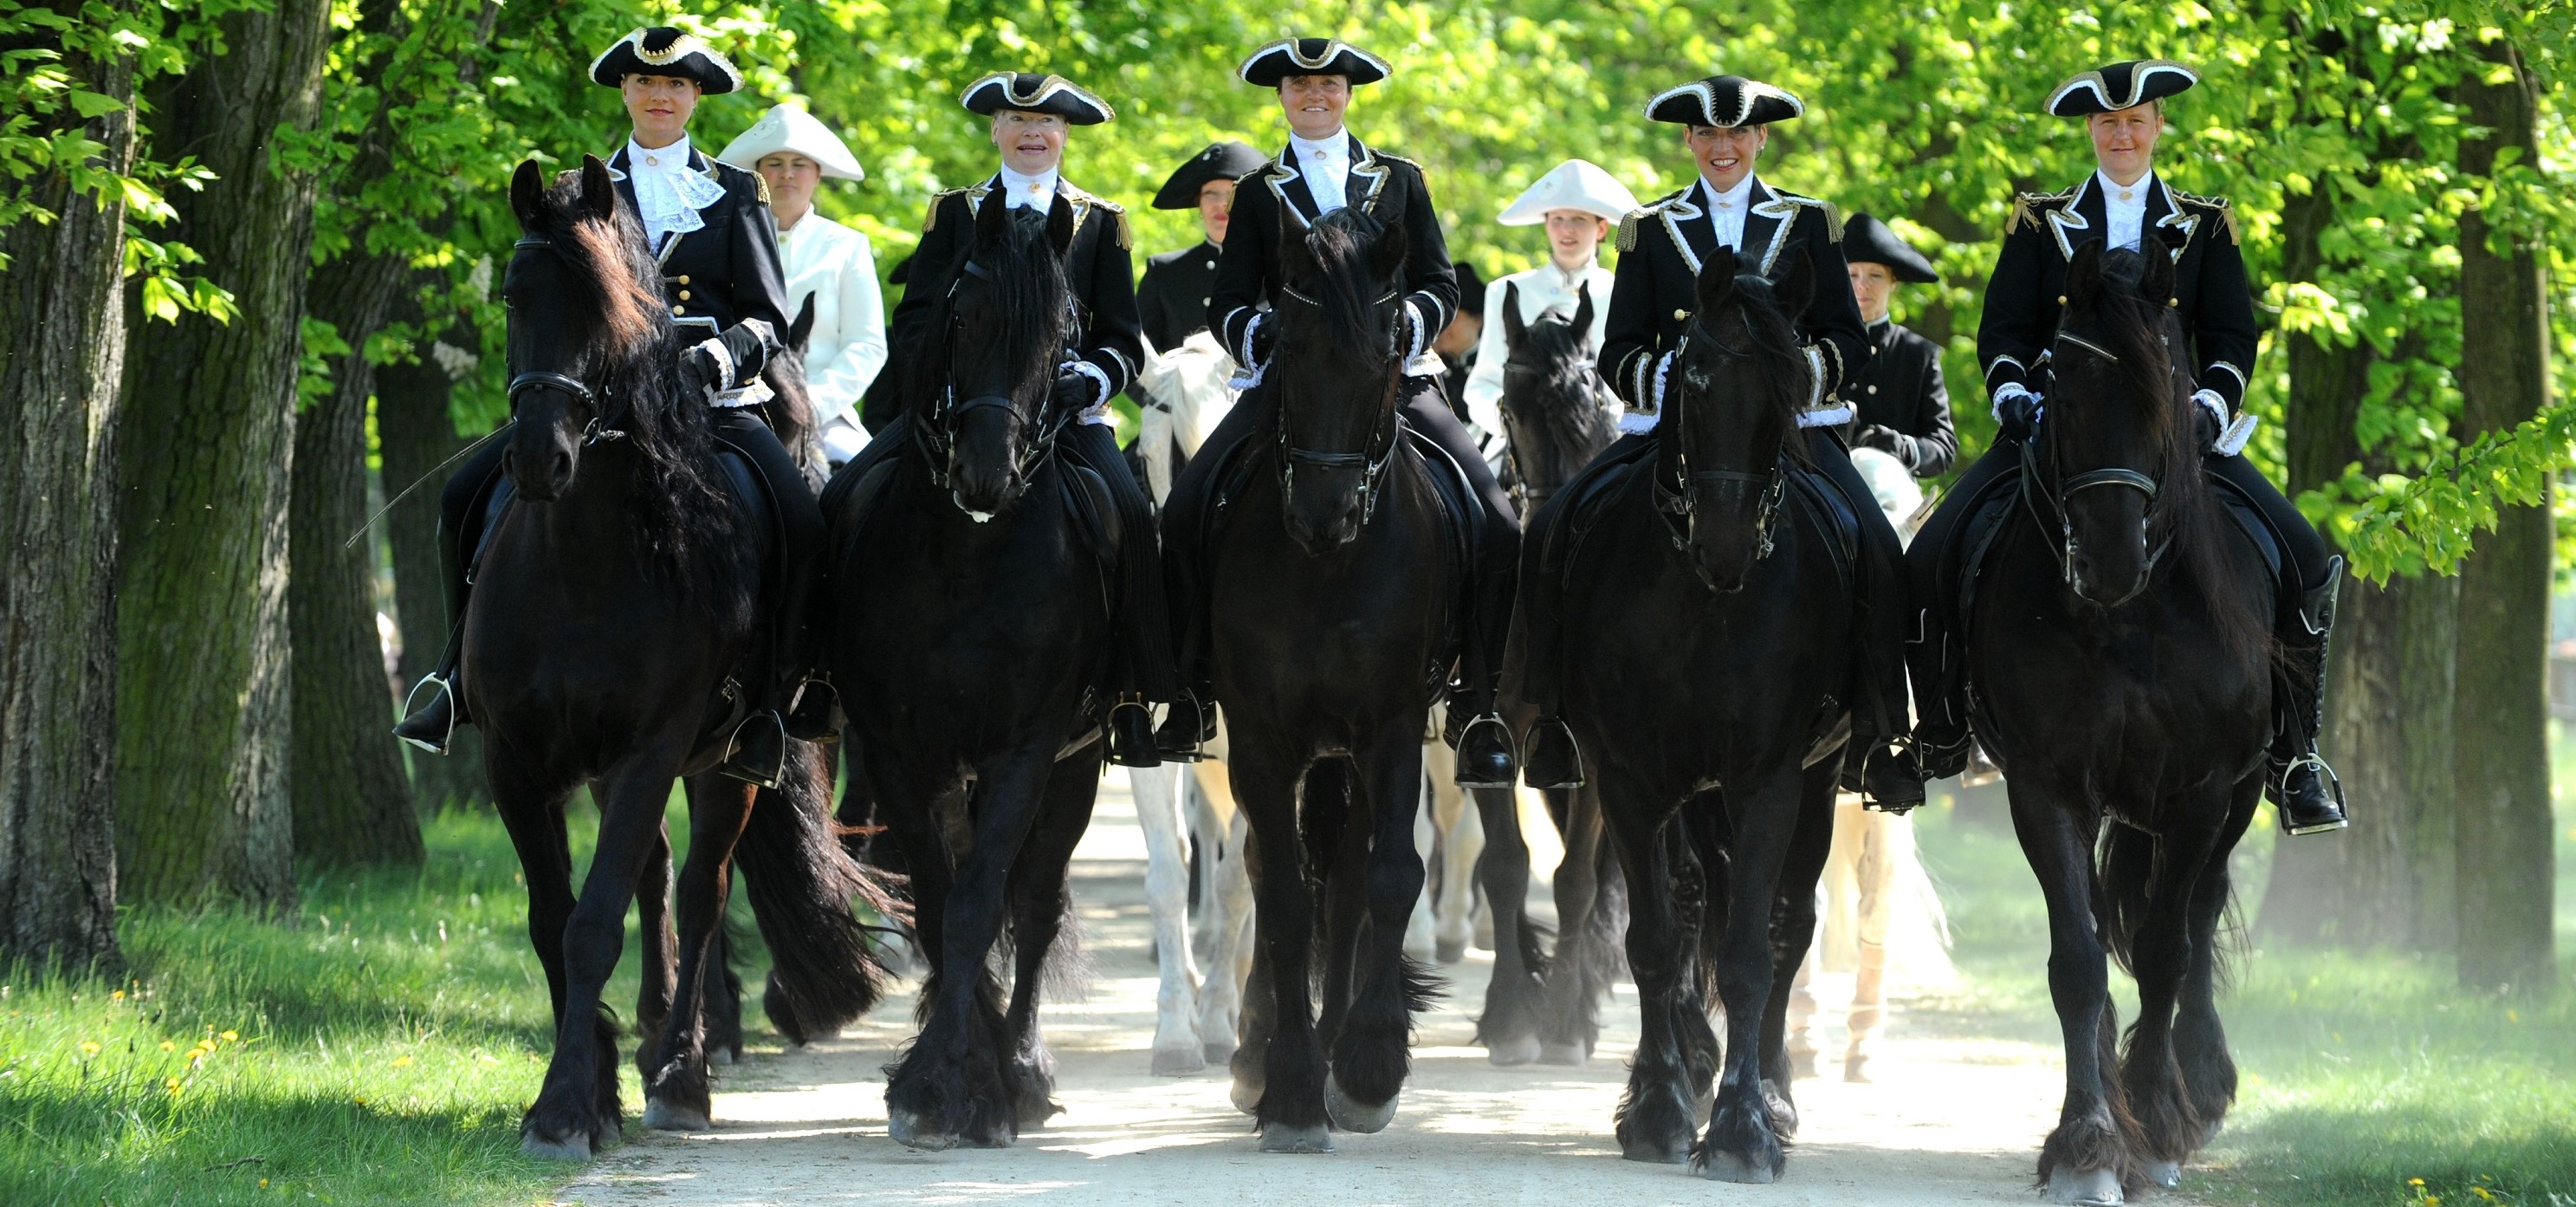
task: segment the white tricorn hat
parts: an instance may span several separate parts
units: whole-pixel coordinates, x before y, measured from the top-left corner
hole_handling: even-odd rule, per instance
[[[1580,158],[1567,160],[1545,174],[1502,211],[1497,221],[1509,227],[1541,224],[1549,211],[1563,209],[1582,210],[1616,224],[1639,205],[1631,192],[1601,167]]]
[[[763,156],[783,151],[804,155],[819,164],[822,176],[856,181],[864,179],[864,171],[839,137],[820,121],[799,108],[781,103],[768,111],[757,122],[725,146],[717,158],[723,162],[752,171]]]

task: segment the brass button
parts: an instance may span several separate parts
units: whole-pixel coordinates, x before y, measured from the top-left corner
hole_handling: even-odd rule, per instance
[[[690,300],[692,296],[691,291],[685,289],[679,290],[678,297],[683,301]]]
[[[2067,299],[2066,295],[2058,295],[2056,303],[2062,306],[2067,303]]]
[[[686,274],[681,274],[676,279],[678,284],[685,285],[690,284],[690,276]]]
[[[1676,321],[1683,321],[1688,319],[1690,314],[1690,310],[1677,308],[1673,313],[1673,319]]]
[[[1872,384],[1867,386],[1867,393],[1874,395],[1878,392],[1878,385]]]
[[[2178,297],[2169,298],[2169,305],[2178,308],[2179,304],[2179,301]]]
[[[671,313],[675,316],[685,315],[687,309],[683,306],[675,305],[671,307]]]

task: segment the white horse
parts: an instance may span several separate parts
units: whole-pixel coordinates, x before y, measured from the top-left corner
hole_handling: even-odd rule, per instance
[[[1956,976],[1947,954],[1949,939],[1946,916],[1936,890],[1919,861],[1910,817],[1862,809],[1858,795],[1837,796],[1831,853],[1818,889],[1820,941],[1812,945],[1797,977],[1791,1003],[1789,1049],[1799,1073],[1813,1076],[1819,1053],[1812,983],[1819,972],[1852,974],[1854,990],[1846,1019],[1845,1080],[1864,1083],[1875,1040],[1884,1024],[1890,980],[1903,988],[1945,988]],[[1924,494],[1903,465],[1887,453],[1865,448],[1852,451],[1852,460],[1901,536],[1910,537],[1923,507]]]

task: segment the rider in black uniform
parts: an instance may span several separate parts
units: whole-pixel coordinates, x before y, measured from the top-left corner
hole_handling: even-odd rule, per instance
[[[2049,378],[2047,350],[2057,330],[2069,262],[2082,244],[2100,239],[2107,247],[2164,248],[2175,258],[2175,306],[2190,341],[2209,468],[2258,505],[2297,568],[2301,597],[2278,618],[2278,638],[2290,657],[2275,723],[2269,791],[2290,834],[2311,833],[2345,826],[2340,784],[2316,754],[2327,641],[2342,564],[2296,508],[2239,453],[2254,420],[2238,415],[2259,337],[2235,220],[2226,200],[2174,191],[2151,170],[2153,147],[2163,127],[2162,99],[2192,87],[2199,77],[2181,63],[2147,60],[2115,63],[2059,84],[2044,107],[2053,115],[2086,119],[2101,168],[2066,192],[2019,195],[1988,292],[1977,342],[1999,430],[1996,444],[1961,479],[1919,534],[1908,556],[1922,609],[1922,638],[1910,653],[1920,719],[1913,751],[1929,779],[1957,774],[1966,762],[1970,738],[1964,655],[1953,614],[1961,517],[1976,511],[1982,498],[2013,485],[2023,444],[2044,420]]]
[[[1873,354],[1853,374],[1842,395],[1855,406],[1855,415],[1844,431],[1849,447],[1878,449],[1899,460],[1916,479],[1938,476],[1949,468],[1956,454],[1956,438],[1937,344],[1892,319],[1886,305],[1897,283],[1936,283],[1940,278],[1929,261],[1882,223],[1866,213],[1852,215],[1845,223],[1843,246]]]
[[[1456,781],[1464,787],[1508,787],[1518,776],[1511,734],[1493,708],[1520,544],[1517,515],[1441,390],[1442,363],[1431,345],[1456,312],[1459,289],[1421,167],[1365,145],[1344,130],[1342,116],[1353,88],[1386,79],[1391,69],[1382,60],[1336,40],[1304,37],[1272,43],[1247,58],[1237,73],[1249,85],[1277,88],[1293,134],[1288,149],[1239,181],[1207,322],[1239,364],[1256,373],[1265,366],[1276,332],[1269,312],[1272,292],[1285,281],[1277,256],[1288,210],[1310,223],[1343,206],[1356,207],[1407,233],[1402,306],[1409,351],[1396,403],[1404,422],[1442,447],[1461,467],[1485,510],[1462,673],[1450,696],[1449,715],[1458,751]],[[1197,557],[1211,482],[1232,448],[1267,420],[1272,392],[1255,385],[1223,420],[1180,476],[1166,503],[1164,527],[1190,709],[1176,706],[1157,739],[1168,757],[1191,758],[1213,732],[1205,589]]]
[[[1808,260],[1817,288],[1795,324],[1821,374],[1814,425],[1802,420],[1814,466],[1844,497],[1860,526],[1862,549],[1852,714],[1854,748],[1868,751],[1858,769],[1863,791],[1880,807],[1901,810],[1922,802],[1921,787],[1888,744],[1903,735],[1904,695],[1901,628],[1905,585],[1898,539],[1838,439],[1845,385],[1870,355],[1864,325],[1850,289],[1839,218],[1827,202],[1771,188],[1753,173],[1770,124],[1804,112],[1800,100],[1768,84],[1724,74],[1668,90],[1647,103],[1646,117],[1684,125],[1698,177],[1691,185],[1629,214],[1619,227],[1617,264],[1599,363],[1612,388],[1626,403],[1622,438],[1595,459],[1594,469],[1648,455],[1668,384],[1665,371],[1695,307],[1700,266],[1718,247],[1732,248],[1753,269],[1776,279],[1795,256]],[[1523,696],[1541,712],[1530,731],[1528,781],[1534,788],[1580,784],[1585,773],[1571,730],[1559,717],[1561,601],[1549,537],[1578,490],[1569,488],[1553,498],[1534,523],[1530,546],[1541,559],[1523,579]]]
[[[1194,246],[1149,257],[1136,293],[1144,334],[1157,353],[1170,353],[1196,332],[1209,330],[1208,315],[1237,179],[1266,163],[1256,148],[1237,140],[1208,145],[1173,173],[1151,201],[1156,210],[1198,210],[1205,238]]]
[[[635,129],[609,163],[621,203],[643,226],[661,264],[663,293],[673,324],[683,330],[683,364],[716,388],[713,438],[749,460],[783,527],[780,610],[770,619],[769,662],[752,714],[738,727],[720,770],[736,778],[774,787],[783,769],[786,734],[817,738],[829,728],[828,691],[802,692],[812,662],[805,638],[806,603],[822,547],[823,521],[800,468],[761,417],[757,406],[771,395],[756,379],[761,362],[785,332],[783,272],[765,184],[758,175],[705,156],[690,145],[684,127],[700,96],[735,91],[742,77],[721,54],[676,28],[656,27],[633,30],[593,62],[594,83],[622,90]],[[465,572],[510,442],[495,436],[453,474],[441,493],[441,549],[452,622],[459,636],[469,590]],[[433,753],[444,754],[454,726],[468,722],[454,688],[460,641],[453,635],[439,664],[413,691],[428,696],[393,730],[397,736]],[[699,345],[720,338],[728,350],[720,357]]]

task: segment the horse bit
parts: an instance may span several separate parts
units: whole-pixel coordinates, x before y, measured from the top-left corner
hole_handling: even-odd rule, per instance
[[[514,418],[521,393],[534,388],[552,388],[571,394],[590,410],[592,415],[583,430],[583,447],[590,447],[602,442],[624,439],[626,431],[608,427],[600,393],[579,379],[563,373],[547,370],[529,370],[514,375],[507,385],[506,396]],[[555,251],[552,241],[542,236],[524,235],[513,244],[514,250],[537,248]]]
[[[1372,424],[1369,443],[1375,444],[1379,429],[1387,429],[1386,447],[1373,458],[1367,453],[1320,452],[1295,446],[1291,438],[1287,409],[1283,406],[1275,408],[1280,456],[1280,488],[1283,510],[1292,498],[1296,466],[1303,464],[1317,470],[1360,469],[1362,477],[1359,489],[1362,511],[1360,524],[1364,527],[1371,522],[1383,492],[1383,479],[1401,442],[1400,423],[1395,417],[1393,405],[1385,406],[1383,420]],[[1286,296],[1321,310],[1321,303],[1283,284],[1280,289]],[[1391,291],[1375,303],[1381,307],[1399,296]],[[1381,400],[1392,399],[1394,384],[1391,379]]]
[[[2148,504],[2139,521],[2143,542],[2153,518],[2153,505],[2160,493],[2160,482],[2146,473],[2123,467],[2109,467],[2079,473],[2051,493],[2039,465],[2039,438],[2035,435],[2022,446],[2025,485],[2034,488],[2057,514],[2062,544],[2057,552],[2062,581],[2071,591],[2076,585],[2075,561],[2079,546],[2065,505],[2078,492],[2101,487],[2124,487],[2142,492]],[[2116,365],[2122,358],[2107,349],[2061,328],[2055,337],[2058,342],[2070,343]],[[2168,531],[2164,540],[2151,546],[2137,590],[2143,590],[2159,561],[2172,544],[2173,533]],[[2026,489],[2023,494],[2035,521],[2046,527],[2037,502],[2029,502],[2034,490]],[[2116,606],[2137,594],[2136,590],[2107,606]]]
[[[1762,489],[1755,517],[1758,539],[1755,560],[1767,559],[1774,549],[1779,508],[1784,496],[1785,477],[1776,458],[1768,473],[1721,470],[1689,470],[1687,452],[1680,446],[1680,391],[1674,390],[1669,407],[1675,440],[1674,453],[1682,472],[1680,486],[1668,485],[1661,473],[1650,474],[1657,510],[1683,521],[1679,528],[1667,521],[1667,532],[1677,551],[1688,553],[1690,535],[1695,531],[1697,502],[1692,486],[1737,483]],[[1699,316],[1695,315],[1674,348],[1673,366],[1680,366],[1694,335],[1702,335],[1727,359],[1752,360],[1751,351],[1736,349],[1707,334]],[[1754,335],[1748,316],[1744,320],[1748,336]]]

